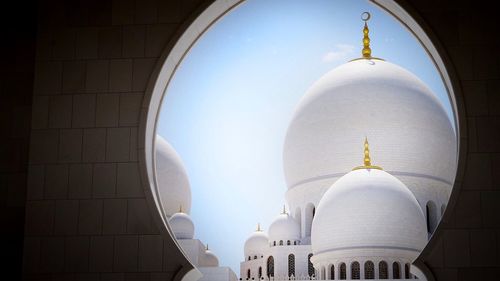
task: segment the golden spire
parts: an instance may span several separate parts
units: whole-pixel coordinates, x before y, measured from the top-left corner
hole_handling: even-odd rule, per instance
[[[382,168],[378,166],[375,166],[371,165],[371,161],[369,148],[369,144],[367,138],[368,137],[365,137],[364,146],[364,165],[353,168],[353,170],[364,169],[377,169],[382,170]]]
[[[209,249],[208,242],[206,245],[206,251],[210,250]]]
[[[262,231],[260,226],[260,222],[259,224],[258,222],[256,231],[260,232],[261,231]]]
[[[363,30],[363,45],[362,54],[363,58],[370,59],[371,57],[370,40],[369,35],[369,31],[368,27],[367,22],[370,18],[371,17],[370,13],[366,12],[364,12],[361,16],[362,20],[365,22]]]
[[[285,205],[283,205],[283,209],[281,214],[287,214],[285,207]]]
[[[365,137],[364,148],[364,165],[367,166],[371,166],[371,161],[369,153],[369,144],[367,138],[368,137]]]
[[[372,15],[368,12],[364,12],[361,14],[361,18],[364,22],[363,35],[362,44],[363,42],[363,48],[361,53],[363,57],[355,59],[354,59],[350,61],[354,61],[364,59],[373,60],[371,59],[382,60],[383,62],[383,59],[372,57],[370,45],[369,29],[367,23],[370,19]]]
[[[179,209],[179,213],[183,213],[182,203],[181,205],[180,203]]]

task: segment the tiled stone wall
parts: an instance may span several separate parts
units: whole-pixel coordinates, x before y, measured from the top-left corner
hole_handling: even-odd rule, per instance
[[[166,43],[180,27],[182,22],[198,8],[199,2],[185,0],[61,1],[40,1],[32,115],[24,251],[24,271],[26,280],[171,280],[182,260],[170,240],[162,238],[153,222],[140,185],[136,150],[138,113],[149,75]],[[500,80],[498,24],[495,9],[485,6],[487,2],[442,0],[438,1],[409,0],[404,2],[416,9],[409,12],[420,15],[438,37],[457,71],[463,92],[466,111],[468,155],[463,184],[456,203],[426,262],[438,280],[498,280],[500,273],[500,179]],[[27,117],[28,112],[3,116]],[[2,182],[12,177],[2,175]]]
[[[438,237],[439,238],[426,262],[439,281],[444,280],[500,280],[500,171],[499,166],[500,150],[500,37],[495,35],[499,26],[496,19],[497,9],[485,1],[423,1],[411,0],[410,3],[438,37],[446,52],[450,58],[459,78],[463,94],[464,112],[468,130],[465,134],[467,139],[467,151],[463,183],[454,208],[449,217]]]
[[[30,144],[24,249],[24,276],[26,280],[171,280],[185,261],[171,240],[162,236],[153,220],[140,183],[137,150],[137,135],[140,109],[149,77],[161,53],[182,24],[200,5],[199,1],[171,1],[163,0],[69,1],[49,0],[39,2],[39,11]]]

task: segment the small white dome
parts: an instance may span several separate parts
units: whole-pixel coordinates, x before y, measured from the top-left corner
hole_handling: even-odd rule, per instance
[[[157,181],[161,203],[166,215],[170,216],[177,212],[181,206],[185,213],[190,213],[191,201],[191,192],[188,177],[180,157],[174,149],[165,139],[158,135],[156,136],[156,169]]]
[[[256,230],[256,231],[252,233],[246,241],[244,245],[244,253],[245,257],[252,256],[252,258],[256,255],[259,257],[264,254],[264,253],[269,246],[269,244],[268,246],[269,240],[267,234],[262,231],[258,230]]]
[[[282,239],[285,245],[286,245],[287,240],[294,241],[300,239],[300,225],[296,222],[294,218],[287,213],[281,213],[272,223],[269,228],[269,241],[276,241],[277,243]]]
[[[336,181],[327,191],[318,205],[312,228],[312,248],[314,255],[326,253],[339,252],[355,249],[363,250],[372,249],[378,249],[403,250],[410,253],[406,258],[416,258],[427,243],[427,234],[424,215],[415,197],[405,185],[395,177],[384,171],[375,169],[358,169],[350,172]]]
[[[206,250],[205,253],[205,266],[210,267],[217,267],[219,266],[219,262],[217,257],[214,253],[209,250]]]
[[[176,213],[170,217],[169,222],[170,225],[174,233],[176,239],[193,239],[194,235],[194,224],[189,215],[185,213]]]

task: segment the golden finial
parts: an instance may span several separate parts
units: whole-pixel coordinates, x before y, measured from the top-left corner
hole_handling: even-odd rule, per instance
[[[260,226],[260,222],[259,224],[258,222],[256,231],[260,232],[261,231],[262,231]]]
[[[182,203],[181,205],[180,203],[179,209],[179,213],[183,213]]]
[[[383,60],[383,59],[372,57],[371,52],[370,44],[369,29],[367,23],[370,19],[372,15],[368,12],[364,12],[360,15],[363,22],[364,20],[363,36],[362,43],[363,43],[362,56],[361,58],[358,58],[351,61],[354,61],[362,59],[367,59],[371,60],[374,59],[379,60]]]
[[[369,148],[369,144],[367,138],[368,137],[365,137],[364,146],[364,165],[353,168],[353,170],[364,169],[377,169],[382,170],[382,168],[378,166],[375,166],[371,165],[371,161]]]
[[[364,148],[364,165],[367,166],[371,166],[371,161],[369,153],[369,144],[367,138],[368,137],[365,137]]]
[[[370,40],[369,35],[369,31],[367,23],[367,21],[369,21],[371,16],[370,13],[366,12],[365,12],[361,14],[361,19],[365,22],[363,30],[363,43],[362,56],[367,59],[371,58]]]
[[[210,250],[209,249],[208,242],[206,245],[206,251]]]
[[[287,214],[285,207],[285,205],[283,205],[283,209],[281,214]]]

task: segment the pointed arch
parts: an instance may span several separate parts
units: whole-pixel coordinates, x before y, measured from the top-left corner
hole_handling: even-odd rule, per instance
[[[431,235],[434,231],[437,225],[437,209],[436,204],[432,201],[428,201],[426,205],[426,214],[427,232]]]
[[[399,263],[395,262],[393,262],[392,269],[393,275],[393,279],[399,279],[401,278],[400,271],[400,267]]]
[[[295,255],[293,254],[289,254],[288,257],[288,276],[291,277],[292,275],[295,276]]]
[[[347,274],[346,265],[345,263],[341,263],[339,267],[339,279],[342,280],[346,280]]]
[[[267,277],[274,277],[274,260],[273,256],[269,256],[267,260]]]
[[[313,255],[311,252],[308,256],[308,273],[309,277],[312,277],[314,274],[314,269],[313,265],[311,261],[311,258]]]
[[[366,261],[364,265],[364,279],[375,279],[375,272],[374,263],[371,261]]]
[[[387,262],[383,261],[379,262],[379,278],[377,279],[388,279],[388,266]]]
[[[360,266],[359,262],[355,261],[351,263],[351,279],[354,280],[359,280],[360,278]]]

